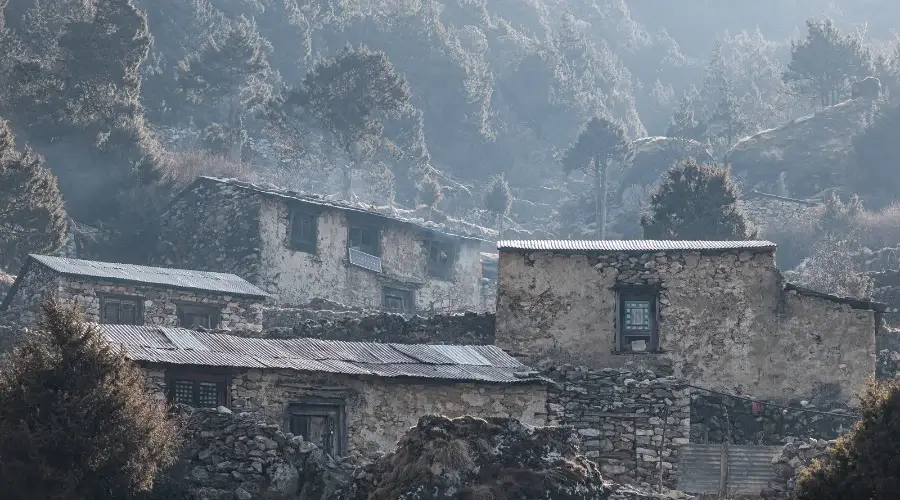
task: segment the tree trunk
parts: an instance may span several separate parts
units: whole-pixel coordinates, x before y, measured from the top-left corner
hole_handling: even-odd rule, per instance
[[[351,174],[351,167],[349,165],[342,167],[342,176],[343,192],[345,199],[349,201],[352,195],[352,182],[350,174]]]
[[[241,107],[237,98],[232,100],[229,111],[229,158],[232,162],[241,163],[242,143],[242,126]]]
[[[502,240],[503,236],[503,216],[502,214],[498,214],[498,240]]]
[[[600,166],[600,187],[598,195],[599,195],[600,208],[599,217],[599,226],[600,239],[602,240],[606,239],[607,212],[608,206],[607,194],[608,188],[608,162],[604,161]]]

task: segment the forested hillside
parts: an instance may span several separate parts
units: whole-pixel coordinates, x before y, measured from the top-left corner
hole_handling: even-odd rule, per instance
[[[614,0],[369,0],[6,0],[0,19],[0,112],[19,151],[43,157],[42,165],[57,175],[60,195],[74,233],[100,257],[140,262],[158,223],[155,214],[177,188],[201,174],[237,177],[335,196],[414,209],[424,184],[437,182],[443,193],[436,207],[443,213],[495,228],[499,212],[512,233],[562,237],[594,235],[603,205],[611,236],[638,237],[652,184],[678,160],[688,156],[721,163],[741,140],[851,98],[851,83],[877,75],[886,96],[897,86],[900,63],[889,20],[898,7],[889,1],[811,0],[728,3],[697,0],[653,2]],[[896,143],[886,125],[895,114],[887,101],[862,114],[859,138],[845,136],[843,157],[865,160],[866,176],[830,175],[815,188],[840,188],[879,209],[893,202],[891,169],[882,163]],[[599,117],[626,140],[620,156],[574,149],[587,123]],[[503,177],[513,196],[512,209],[488,210],[483,200],[489,184]],[[780,178],[805,177],[776,169],[759,180],[753,162],[737,181],[753,178],[753,188],[775,191]],[[1,237],[6,248],[5,266],[12,268],[26,248]],[[566,157],[591,164],[566,166]],[[847,178],[872,180],[849,186]],[[665,140],[634,140],[663,135]]]

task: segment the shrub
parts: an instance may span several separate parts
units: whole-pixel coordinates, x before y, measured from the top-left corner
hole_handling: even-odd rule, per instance
[[[149,395],[140,370],[104,340],[96,328],[84,322],[80,312],[51,301],[44,304],[42,318],[34,331],[28,332],[22,344],[5,360],[0,376],[0,490],[6,500],[86,500],[127,498],[139,492],[150,490],[159,471],[171,464],[177,451],[178,427],[168,418],[165,405]]]
[[[900,383],[893,382],[872,382],[862,396],[860,406],[861,418],[848,433],[840,437],[822,460],[818,459],[802,471],[798,478],[795,496],[797,500],[839,499],[848,500],[884,500],[897,498],[897,493],[900,489],[900,454],[897,450],[900,443]]]

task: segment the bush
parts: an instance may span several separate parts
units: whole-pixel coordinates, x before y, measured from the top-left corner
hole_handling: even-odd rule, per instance
[[[838,439],[834,446],[829,450],[823,460],[818,459],[802,471],[798,478],[795,496],[797,500],[839,499],[846,500],[882,500],[895,499],[900,491],[900,435],[900,384],[893,381],[872,383],[861,397],[861,418],[848,433]]]
[[[109,345],[96,328],[84,322],[80,313],[52,300],[43,306],[43,316],[36,329],[26,335],[24,342],[5,360],[0,375],[0,490],[6,500],[84,500],[128,498],[139,492],[150,490],[158,473],[173,462],[177,448],[178,427],[168,418],[165,406],[149,394],[140,370],[120,352]]]
[[[169,153],[161,165],[160,169],[164,182],[171,184],[176,189],[183,188],[201,176],[207,176],[227,178],[235,178],[243,180],[249,180],[250,172],[246,166],[232,161],[227,157],[202,151],[189,151],[181,153]]]

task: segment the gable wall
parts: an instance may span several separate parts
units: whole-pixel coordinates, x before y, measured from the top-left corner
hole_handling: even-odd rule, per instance
[[[690,383],[771,400],[789,400],[822,391],[837,393],[840,400],[851,401],[875,370],[875,313],[819,298],[782,291],[781,277],[774,264],[774,252],[725,252],[710,254],[683,252],[587,255],[541,252],[502,252],[500,256],[500,285],[498,302],[496,344],[534,364],[543,360],[595,367],[645,366],[668,371]],[[660,283],[660,353],[621,354],[615,352],[617,306],[615,288],[617,284]]]

